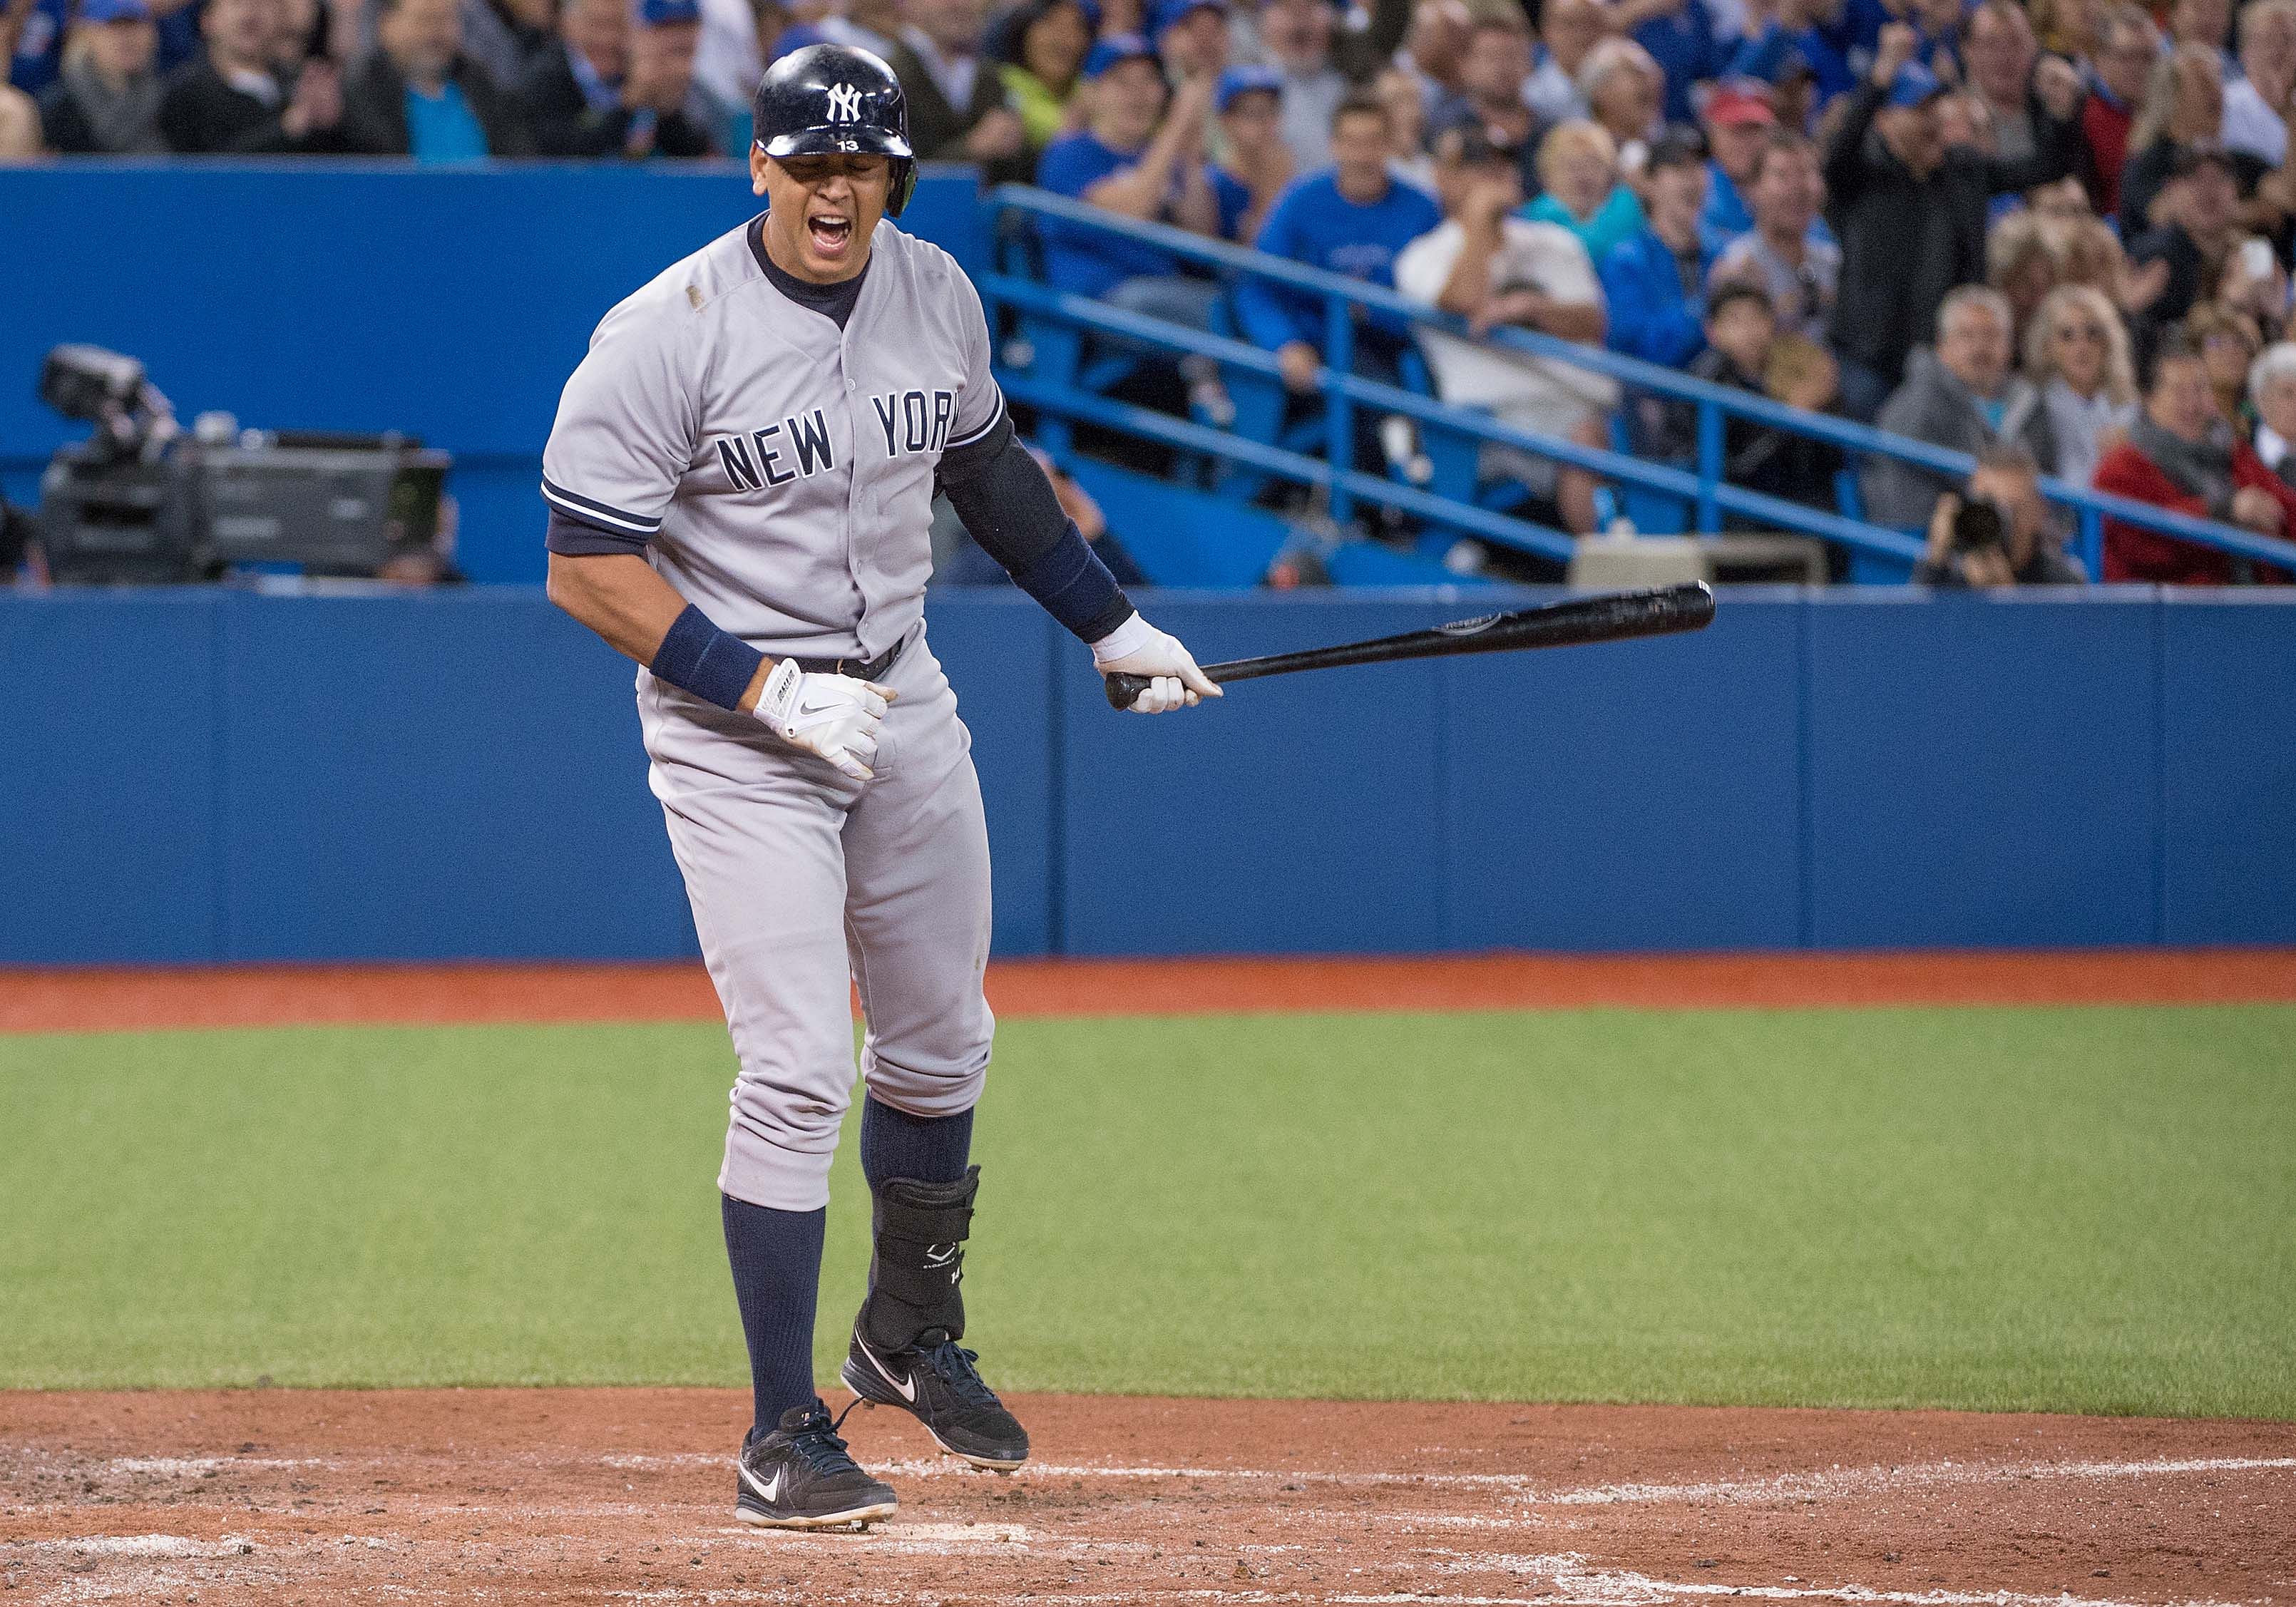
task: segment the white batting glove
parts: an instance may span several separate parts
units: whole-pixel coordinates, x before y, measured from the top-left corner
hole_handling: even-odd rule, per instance
[[[877,752],[879,734],[887,706],[898,695],[890,687],[844,675],[805,672],[790,658],[780,659],[764,684],[754,713],[785,741],[823,758],[852,779],[865,782],[874,778],[869,764]]]
[[[1091,645],[1095,668],[1103,674],[1119,672],[1151,677],[1151,685],[1130,703],[1130,711],[1153,714],[1196,705],[1202,697],[1222,697],[1222,690],[1205,676],[1186,648],[1175,637],[1149,625],[1136,611],[1110,635]]]

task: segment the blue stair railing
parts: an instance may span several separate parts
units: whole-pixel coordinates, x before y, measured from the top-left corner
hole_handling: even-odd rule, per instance
[[[1017,366],[998,372],[1008,395],[1048,413],[1137,435],[1326,489],[1333,520],[1347,522],[1357,500],[1380,504],[1518,549],[1568,559],[1569,535],[1353,469],[1354,412],[1364,406],[1590,471],[1629,488],[1685,501],[1700,535],[1718,533],[1726,513],[1829,541],[1902,569],[1921,558],[1924,544],[1915,536],[1734,487],[1723,479],[1724,420],[1734,416],[1857,454],[1895,459],[1957,481],[1975,470],[1972,455],[1802,409],[1603,349],[1508,326],[1484,338],[1530,356],[1554,359],[1696,408],[1696,461],[1687,470],[1511,427],[1490,417],[1352,374],[1355,323],[1364,311],[1379,310],[1444,332],[1466,334],[1464,320],[1376,286],[1160,224],[1135,220],[1030,186],[1001,185],[984,199],[1000,220],[1008,212],[1102,229],[1242,278],[1269,280],[1323,301],[1326,347],[1315,386],[1325,403],[1324,452],[1314,456],[1093,394],[1071,382],[1042,380]],[[983,299],[1034,318],[1171,354],[1203,354],[1227,369],[1281,382],[1273,355],[1240,341],[1127,313],[1005,271],[978,277]],[[2041,495],[2075,519],[2074,550],[2094,578],[2102,573],[2102,522],[2108,518],[2249,560],[2296,571],[2296,544],[2045,476]]]

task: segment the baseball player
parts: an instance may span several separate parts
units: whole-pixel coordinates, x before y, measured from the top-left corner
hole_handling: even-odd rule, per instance
[[[755,1417],[738,1458],[737,1517],[779,1528],[862,1523],[894,1512],[895,1493],[854,1463],[813,1386],[812,1341],[831,1161],[855,1076],[848,988],[857,986],[865,1018],[861,1158],[873,1196],[873,1258],[841,1377],[859,1398],[915,1414],[945,1452],[998,1471],[1021,1464],[1029,1439],[963,1349],[962,1262],[979,1181],[968,1147],[994,1031],[981,988],[990,934],[989,863],[979,786],[955,697],[928,644],[922,613],[932,496],[945,492],[980,545],[1060,622],[1091,645],[1096,667],[1151,677],[1133,709],[1164,713],[1218,694],[1182,644],[1141,618],[1070,521],[1006,415],[978,292],[946,252],[893,226],[916,181],[901,87],[883,61],[855,47],[819,44],[775,62],[756,90],[750,174],[767,210],[682,260],[608,313],[565,389],[543,461],[551,598],[640,665],[636,688],[650,772],[740,1062],[719,1184],[725,1235],[753,1376]]]

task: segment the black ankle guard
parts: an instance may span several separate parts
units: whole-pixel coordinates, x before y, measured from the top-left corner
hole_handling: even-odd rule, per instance
[[[980,1168],[975,1165],[956,1183],[931,1184],[906,1178],[888,1179],[873,1189],[873,1246],[869,1293],[861,1314],[862,1332],[871,1344],[882,1349],[909,1349],[928,1330],[940,1328],[952,1340],[963,1337],[964,1316],[960,1284],[964,1242],[968,1236]]]

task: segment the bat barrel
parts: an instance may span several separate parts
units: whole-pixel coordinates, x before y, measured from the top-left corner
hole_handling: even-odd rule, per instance
[[[1395,636],[1203,666],[1204,675],[1217,684],[1318,668],[1616,641],[1702,629],[1711,621],[1716,608],[1712,591],[1702,582],[1572,599],[1542,607],[1489,615]],[[1127,709],[1149,685],[1148,678],[1117,671],[1105,676],[1106,693],[1113,709]]]

